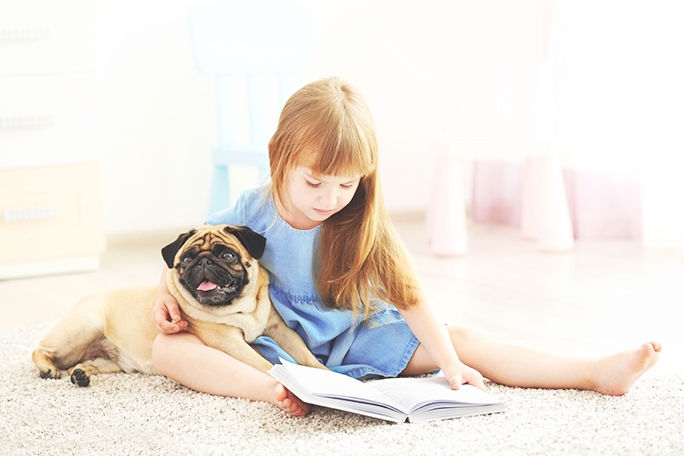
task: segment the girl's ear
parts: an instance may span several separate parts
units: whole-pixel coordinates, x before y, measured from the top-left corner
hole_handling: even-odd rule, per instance
[[[266,244],[266,238],[263,236],[255,232],[250,228],[246,226],[227,226],[223,229],[228,233],[234,235],[245,247],[249,253],[254,259],[259,260],[263,255]]]
[[[178,251],[189,238],[197,232],[194,229],[190,231],[179,235],[177,239],[173,242],[165,247],[161,250],[163,258],[169,269],[172,269],[175,256]]]

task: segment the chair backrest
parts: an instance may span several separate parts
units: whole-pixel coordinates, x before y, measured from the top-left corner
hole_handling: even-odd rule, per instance
[[[480,0],[476,1],[454,0],[448,4],[440,19],[445,22],[433,32],[435,42],[449,44],[438,46],[430,58],[444,69],[443,95],[449,109],[444,116],[443,133],[486,136],[506,134],[511,135],[530,134],[533,129],[532,125],[535,108],[535,94],[532,89],[532,82],[540,78],[540,64],[546,60],[549,50],[553,9],[549,0]],[[548,117],[551,113],[543,112]]]
[[[191,8],[189,18],[191,38],[196,64],[201,73],[214,76],[216,80],[219,138],[219,144],[245,143],[264,148],[269,134],[273,132],[274,126],[270,120],[290,95],[293,91],[291,74],[304,68],[311,58],[313,27],[312,13],[307,4],[276,1],[245,1],[219,4],[198,4]],[[245,118],[249,121],[249,139],[244,141],[238,131]],[[247,101],[242,108],[238,102],[242,99]],[[267,97],[276,91],[275,100]],[[241,115],[246,108],[248,115]]]
[[[196,64],[201,72],[211,75],[225,75],[241,73],[290,72],[303,68],[310,59],[312,30],[313,21],[311,12],[307,5],[298,3],[247,1],[242,2],[219,4],[201,4],[193,6],[190,12],[190,24]]]

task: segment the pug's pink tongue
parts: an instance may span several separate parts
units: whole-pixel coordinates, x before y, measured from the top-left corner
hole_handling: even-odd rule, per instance
[[[215,283],[208,281],[203,281],[197,288],[197,290],[202,291],[210,291],[218,287]]]

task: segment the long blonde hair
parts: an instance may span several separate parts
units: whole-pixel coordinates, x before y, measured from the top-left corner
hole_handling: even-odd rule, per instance
[[[318,175],[362,176],[354,196],[348,205],[323,223],[318,242],[315,268],[317,289],[323,302],[331,308],[352,310],[367,319],[373,310],[371,297],[380,299],[404,310],[420,302],[420,287],[408,255],[394,228],[384,205],[378,175],[378,148],[373,119],[365,101],[353,87],[336,77],[314,81],[299,90],[287,101],[282,111],[277,129],[269,145],[272,190],[286,205],[289,201],[285,190],[288,174],[298,166],[305,165]]]

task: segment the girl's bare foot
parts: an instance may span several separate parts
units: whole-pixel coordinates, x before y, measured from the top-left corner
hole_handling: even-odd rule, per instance
[[[296,416],[304,416],[308,414],[310,410],[310,405],[302,401],[291,392],[285,388],[282,384],[278,383],[275,388],[274,393],[274,402],[271,402],[284,411]]]
[[[618,353],[598,360],[599,366],[598,372],[594,381],[594,390],[601,393],[612,395],[622,395],[628,392],[632,386],[640,376],[656,363],[659,357],[659,353],[662,349],[662,345],[657,342],[649,342],[644,344],[636,350]]]

